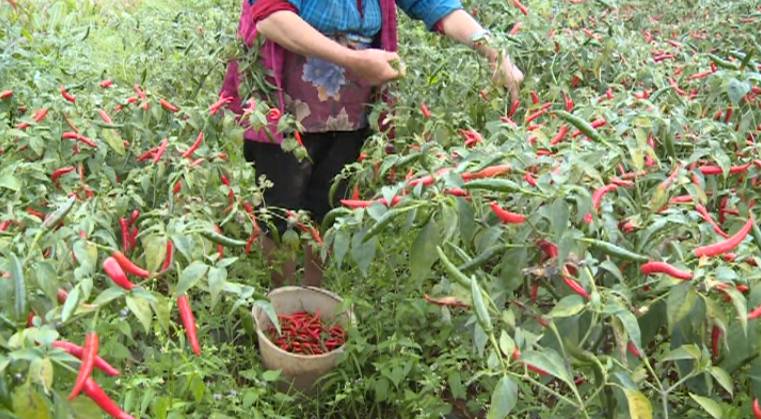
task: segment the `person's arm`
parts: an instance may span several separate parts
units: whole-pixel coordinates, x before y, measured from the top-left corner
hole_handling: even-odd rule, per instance
[[[257,23],[257,29],[265,38],[278,44],[291,52],[308,57],[314,57],[329,61],[353,71],[369,84],[378,85],[399,77],[399,73],[391,66],[390,62],[399,59],[398,54],[376,49],[353,50],[343,46],[325,36],[305,21],[295,13],[288,11],[277,11]]]
[[[518,92],[519,86],[523,79],[523,74],[512,62],[508,54],[505,53],[501,63],[497,63],[499,56],[499,51],[491,47],[486,43],[479,42],[473,43],[473,36],[485,32],[484,28],[469,14],[462,9],[458,9],[450,13],[441,19],[439,23],[445,35],[454,40],[472,47],[482,55],[487,58],[492,65],[495,71],[495,80],[505,85],[509,90],[515,100],[518,96]]]

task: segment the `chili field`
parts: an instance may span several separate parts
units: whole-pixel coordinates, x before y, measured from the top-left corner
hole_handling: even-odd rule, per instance
[[[331,196],[334,208],[319,226],[306,213],[266,207],[261,193],[272,184],[242,159],[242,128],[219,94],[228,61],[236,58],[258,87],[268,83],[255,55],[236,38],[240,3],[226,0],[156,1],[6,0],[0,5],[0,418],[236,418],[297,417],[736,418],[761,417],[761,315],[761,193],[761,8],[757,1],[490,0],[465,1],[465,7],[494,33],[494,43],[507,50],[526,76],[518,102],[490,83],[488,64],[470,51],[401,16],[400,53],[408,71],[388,88],[397,104],[391,113],[383,103],[372,107],[374,130],[359,159],[339,176],[351,183],[350,196]],[[263,368],[251,311],[257,305],[276,317],[267,299],[271,272],[258,245],[262,225],[284,218],[290,227],[281,237],[283,257],[298,255],[305,244],[317,249],[326,261],[326,288],[342,297],[357,319],[346,331],[319,323],[313,330],[316,344],[327,330],[346,351],[341,363],[322,379],[318,395],[308,398],[275,390],[281,373]],[[256,128],[275,121],[285,133],[299,129],[297,120],[262,101],[247,104],[243,118]],[[305,151],[291,135],[282,147],[303,157]],[[377,130],[381,115],[394,132]]]

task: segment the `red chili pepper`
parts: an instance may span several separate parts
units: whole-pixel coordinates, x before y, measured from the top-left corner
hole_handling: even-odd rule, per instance
[[[534,90],[533,90],[530,92],[532,104],[538,104],[540,103],[540,99],[536,91]],[[518,6],[519,8],[521,7],[519,6]]]
[[[61,288],[60,287],[57,291],[57,295],[56,295],[58,303],[60,304],[64,304],[68,297],[68,293],[65,289]]]
[[[528,363],[524,363],[529,371],[535,372],[536,373],[542,376],[546,376],[550,374],[544,370],[537,367],[533,365]]]
[[[172,113],[176,113],[180,110],[178,107],[162,98],[163,99],[159,99],[160,106],[166,110]]]
[[[581,296],[586,299],[590,299],[589,293],[574,279],[564,274],[562,278],[565,284],[575,293]]]
[[[146,278],[150,277],[150,273],[146,270],[136,265],[130,260],[122,253],[118,251],[114,251],[111,256],[117,261],[119,265],[126,273],[134,275],[142,278]]]
[[[733,112],[733,107],[730,105],[729,105],[726,110],[725,116],[724,119],[724,123],[728,123],[732,116]]]
[[[70,167],[66,167],[60,168],[54,171],[51,175],[51,179],[54,184],[58,185],[59,178],[64,175],[74,172],[76,169],[72,166],[68,166]]]
[[[750,312],[749,312],[747,317],[748,317],[749,320],[754,320],[760,317],[761,317],[761,305],[759,305]]]
[[[759,400],[756,398],[754,398],[752,406],[753,413],[755,419],[761,419],[761,405],[759,405]]]
[[[507,115],[510,118],[515,114],[520,106],[520,100],[516,99],[511,103],[511,107]]]
[[[569,95],[565,94],[564,95],[564,100],[565,108],[567,112],[572,112],[574,108],[575,105],[573,100]]]
[[[469,192],[461,188],[454,187],[452,188],[448,188],[443,191],[445,194],[457,197],[467,197],[469,196]]]
[[[526,172],[524,175],[524,180],[532,186],[532,187],[536,187],[538,185],[537,181],[530,172]]]
[[[730,236],[722,230],[720,226],[716,223],[708,212],[706,208],[700,203],[695,204],[695,208],[703,220],[710,224],[713,228],[715,232],[724,238],[728,238]]]
[[[527,115],[525,119],[524,124],[528,124],[538,118],[545,114],[548,111],[545,109],[539,109],[539,110],[529,115]]]
[[[125,252],[129,252],[130,250],[129,235],[130,237],[129,228],[129,224],[126,218],[122,217],[119,220],[120,229],[121,233],[122,248]]]
[[[432,115],[428,107],[425,102],[422,102],[420,105],[420,110],[422,115],[424,119],[430,119]]]
[[[519,1],[521,0],[512,0],[514,6],[518,8],[520,11],[522,13],[527,16],[528,14],[528,9]]]
[[[133,88],[134,91],[141,100],[145,100],[146,99],[146,95],[139,84],[135,84],[134,83]]]
[[[114,283],[122,288],[127,290],[131,290],[134,288],[134,284],[130,282],[126,275],[115,258],[109,256],[103,263],[103,268],[106,273]]]
[[[559,143],[564,139],[570,128],[566,125],[562,125],[555,136],[551,139],[550,144],[552,146],[556,145]]]
[[[636,358],[640,358],[641,354],[639,350],[634,343],[630,341],[630,342],[627,343],[627,351],[631,354]]]
[[[63,350],[75,357],[82,359],[83,357],[84,349],[78,345],[67,341],[57,340],[52,343],[52,347]],[[97,355],[94,360],[94,367],[113,377],[119,375],[119,371],[103,359]]]
[[[619,187],[615,184],[611,183],[612,184],[605,185],[597,189],[593,192],[592,197],[593,208],[597,211],[599,211],[603,197],[608,193],[616,190]]]
[[[210,106],[208,110],[210,115],[214,115],[225,105],[232,102],[234,98],[221,96],[217,101]]]
[[[68,400],[73,400],[80,392],[83,388],[86,380],[90,378],[98,352],[99,342],[97,334],[92,331],[86,334],[82,355],[82,362],[74,385],[68,397]]]
[[[113,81],[108,79],[107,79],[100,82],[99,85],[102,88],[109,88],[113,86]]]
[[[462,174],[462,178],[466,181],[479,179],[492,178],[506,174],[510,172],[511,168],[510,164],[504,164],[498,165],[490,166],[478,171],[474,172],[466,172]],[[444,172],[440,173],[444,175]]]
[[[509,35],[514,36],[516,36],[520,31],[522,27],[523,23],[519,21],[515,23],[509,32]]]
[[[724,172],[721,167],[712,165],[703,165],[696,168],[704,175],[720,175]],[[729,172],[731,174],[738,174],[746,172],[752,163],[746,163],[746,164],[735,166],[730,167]]]
[[[105,392],[92,378],[88,378],[83,386],[82,391],[85,394],[91,399],[105,412],[116,419],[135,419],[120,408]]]
[[[501,208],[497,202],[494,201],[490,203],[490,207],[492,211],[503,223],[510,224],[523,224],[526,220],[526,216],[508,211]]]
[[[640,270],[644,275],[651,275],[657,273],[661,273],[666,274],[674,278],[684,280],[691,280],[693,276],[692,272],[680,270],[668,263],[656,261],[651,261],[641,265]]]
[[[71,103],[76,103],[76,97],[68,92],[66,88],[64,86],[60,86],[59,90],[62,97],[67,101]]]
[[[155,164],[160,160],[168,147],[168,139],[164,138],[159,145],[152,160],[152,163]]]
[[[277,108],[272,108],[268,111],[267,116],[267,120],[270,122],[274,123],[279,121],[282,115],[280,110]]]
[[[47,116],[48,112],[48,108],[42,108],[38,110],[37,110],[33,116],[33,118],[34,122],[38,123],[43,121]]]
[[[167,239],[165,258],[162,264],[161,269],[161,273],[166,272],[171,266],[173,262],[174,248],[172,240]]]
[[[752,228],[754,223],[752,215],[747,221],[744,226],[733,235],[727,239],[723,241],[709,245],[696,248],[694,251],[695,257],[710,257],[720,255],[729,252],[738,246],[746,237]]]
[[[197,356],[201,356],[201,350],[196,333],[196,322],[191,308],[189,299],[187,295],[183,294],[177,298],[178,308],[182,322],[186,332],[186,335],[193,351]]]
[[[222,259],[224,256],[224,246],[221,244],[217,244],[217,251],[219,259]],[[214,231],[219,234],[223,234],[221,228],[217,225],[214,226]]]
[[[113,122],[109,115],[103,110],[102,109],[98,109],[97,112],[104,123],[109,124],[113,124]]]
[[[13,95],[13,91],[11,90],[3,90],[5,91],[0,91],[0,100],[6,100],[12,97]]]
[[[29,214],[41,220],[42,221],[44,221],[45,217],[45,215],[43,212],[36,210],[32,208],[27,208],[26,211]]]
[[[180,181],[176,181],[173,187],[173,194],[176,195],[181,191],[182,187],[182,182]]]
[[[202,143],[204,139],[204,133],[201,131],[194,142],[186,151],[181,154],[181,157],[186,158],[191,158],[195,152],[200,146]]]
[[[474,130],[470,129],[464,130],[466,129],[460,129],[459,131],[461,135],[465,140],[464,144],[466,147],[470,147],[474,146],[479,143],[482,142],[482,138],[480,134]]]
[[[720,354],[720,338],[722,334],[721,328],[715,325],[712,328],[712,334],[711,338],[712,344],[712,353],[714,358],[718,358]]]

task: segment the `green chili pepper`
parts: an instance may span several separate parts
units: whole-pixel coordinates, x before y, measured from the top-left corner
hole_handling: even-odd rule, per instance
[[[718,66],[719,67],[732,70],[738,70],[740,69],[740,65],[723,59],[713,54],[708,54],[708,55],[712,62]]]
[[[76,197],[71,197],[60,207],[48,216],[42,224],[42,229],[49,229],[57,226],[70,211],[73,207],[76,201]]]
[[[498,192],[514,192],[522,190],[517,183],[507,179],[480,179],[467,182],[462,187],[467,190],[476,189],[480,189]]]
[[[586,242],[589,243],[592,247],[601,251],[606,254],[635,262],[646,262],[650,259],[643,255],[631,251],[611,243],[595,239],[582,239]]]
[[[465,272],[480,267],[493,257],[499,251],[504,249],[506,247],[502,244],[498,244],[490,247],[485,250],[480,254],[458,267],[459,270]]]
[[[444,253],[443,249],[439,246],[437,246],[437,252],[440,259],[447,273],[449,274],[450,278],[460,285],[466,287],[464,286],[469,286],[470,281],[468,277],[455,266],[447,257]]]
[[[598,142],[606,145],[610,145],[588,122],[565,111],[557,110],[553,112],[562,119],[571,124],[589,138],[596,142]]]
[[[213,242],[228,247],[245,247],[247,242],[230,238],[215,232],[206,230],[201,232],[202,236],[203,236]]]

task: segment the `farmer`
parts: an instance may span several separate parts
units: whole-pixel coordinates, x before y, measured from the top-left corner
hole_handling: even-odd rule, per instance
[[[301,139],[311,159],[300,161],[280,147],[283,137],[276,129],[276,120],[257,132],[250,128],[245,134],[244,157],[254,165],[258,175],[264,174],[275,185],[264,192],[265,205],[295,210],[307,210],[318,223],[330,209],[328,199],[330,184],[346,164],[356,161],[365,140],[369,136],[368,106],[381,96],[379,86],[400,76],[392,63],[398,59],[396,9],[397,5],[411,17],[423,21],[427,27],[473,48],[488,60],[494,71],[494,79],[516,96],[523,75],[507,56],[489,46],[487,31],[463,9],[459,0],[244,0],[238,34],[250,48],[259,32],[265,39],[260,51],[261,62],[270,72],[270,81],[277,89],[272,98],[259,92],[239,91],[242,78],[246,77],[236,61],[230,62],[221,95],[231,99],[230,108],[240,115],[244,102],[263,100],[294,116],[303,127]],[[295,261],[276,261],[277,246],[270,236],[262,239],[263,251],[271,263],[273,287],[281,286],[285,279],[294,277]],[[320,286],[322,279],[322,266],[318,253],[306,245],[303,285]],[[281,221],[277,227],[280,234],[285,231],[286,223]],[[338,196],[346,196],[344,184]]]

